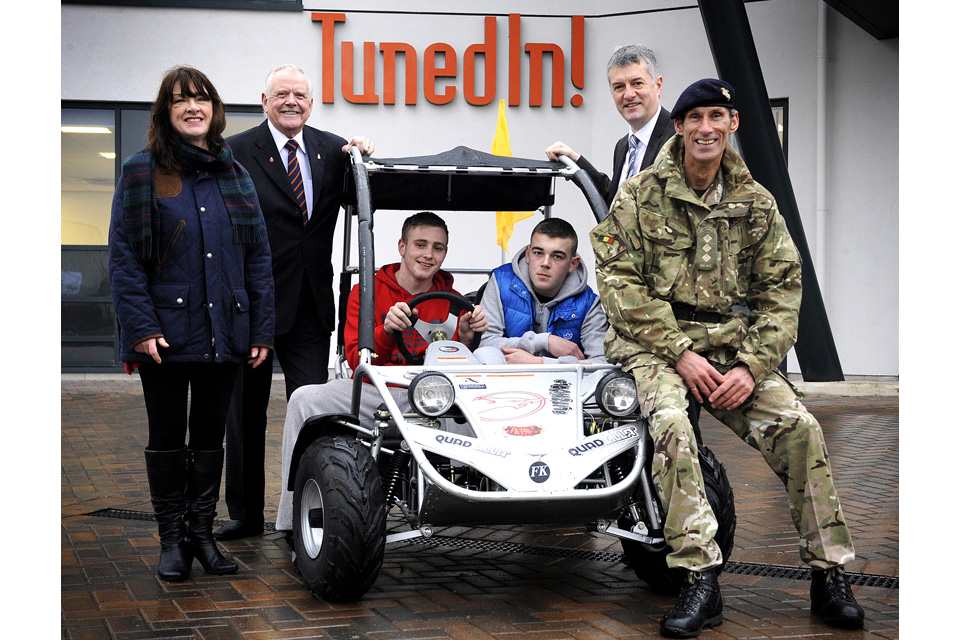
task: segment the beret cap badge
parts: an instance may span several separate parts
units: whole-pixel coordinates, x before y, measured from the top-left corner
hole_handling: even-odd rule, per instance
[[[671,114],[671,118],[675,119],[684,117],[687,112],[695,108],[709,106],[720,106],[733,109],[735,101],[735,90],[730,84],[718,79],[706,78],[689,85],[680,95]]]

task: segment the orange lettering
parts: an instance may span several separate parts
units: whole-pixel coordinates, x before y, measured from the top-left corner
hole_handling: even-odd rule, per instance
[[[545,43],[530,43],[525,46],[530,58],[530,77],[529,81],[530,95],[530,106],[542,106],[543,58],[544,54],[550,54],[553,60],[552,95],[551,105],[555,107],[563,106],[564,98],[564,54],[558,45]]]
[[[379,104],[379,97],[375,91],[375,70],[376,50],[373,42],[365,42],[363,46],[364,52],[363,94],[354,94],[354,82],[353,43],[345,40],[341,45],[341,75],[342,93],[347,102],[363,104]]]
[[[468,46],[464,56],[464,96],[469,104],[480,106],[488,104],[494,100],[496,93],[496,47],[497,29],[495,17],[484,17],[484,43]],[[477,56],[482,56],[484,64],[484,93],[478,97],[476,90],[476,60]]]
[[[424,91],[426,99],[433,104],[448,104],[454,99],[456,92],[456,86],[446,86],[441,94],[436,93],[436,78],[441,77],[457,77],[457,54],[451,45],[443,43],[435,43],[428,46],[424,55]],[[443,56],[443,67],[436,67],[437,60]]]
[[[321,23],[322,53],[322,103],[334,103],[334,78],[335,74],[334,59],[334,30],[337,22],[345,22],[345,13],[311,13],[312,21]]]
[[[508,105],[517,107],[520,103],[520,81],[522,50],[520,14],[509,14],[509,72],[508,95]]]
[[[585,20],[583,15],[572,16],[571,57],[571,79],[575,87],[582,90],[584,87],[584,80]],[[578,94],[574,94],[571,99],[571,103],[574,107],[578,107],[582,105],[583,99],[582,95]]]
[[[384,65],[383,76],[383,104],[395,104],[396,90],[396,53],[402,54],[404,58],[405,74],[405,104],[413,105],[417,103],[417,70],[418,65],[417,54],[413,46],[405,43],[381,43],[380,50],[383,54]]]
[[[545,57],[549,56],[552,63],[550,103],[554,107],[563,107],[566,82],[564,48],[554,43],[523,43],[520,13],[509,13],[508,18],[508,64],[507,103],[511,106],[520,106],[524,51],[529,65],[529,107],[542,107]],[[468,46],[463,53],[463,95],[468,104],[482,106],[492,103],[497,98],[497,17],[485,16],[482,41]],[[348,102],[358,104],[379,104],[380,98],[377,92],[377,42],[363,42],[363,70],[358,74],[354,64],[355,42],[341,41],[340,54],[341,93]],[[423,54],[423,92],[429,103],[441,105],[451,103],[457,95],[458,53],[450,44],[438,42],[428,46]],[[383,67],[383,104],[397,104],[397,58],[402,54],[404,65],[404,104],[416,106],[418,99],[418,52],[411,44],[400,42],[384,42],[379,44]],[[335,63],[336,25],[346,20],[345,13],[313,12],[310,19],[321,24],[321,87],[322,103],[334,103],[336,67]],[[585,85],[585,16],[571,16],[570,65],[571,80],[575,90],[583,91]],[[575,91],[569,103],[576,108],[583,104],[583,96]],[[358,75],[362,80],[362,92],[358,93],[355,88]],[[482,90],[478,64],[483,61]]]

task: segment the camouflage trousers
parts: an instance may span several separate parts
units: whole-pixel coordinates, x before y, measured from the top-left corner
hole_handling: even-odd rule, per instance
[[[703,407],[759,452],[786,487],[792,520],[800,536],[799,553],[802,560],[813,568],[824,569],[847,563],[854,558],[854,549],[840,506],[821,427],[803,405],[795,388],[778,372],[773,372],[758,384],[749,398],[738,409],[727,411]],[[687,386],[681,376],[663,360],[650,356],[649,360],[629,370],[636,380],[643,413],[648,420],[654,447],[652,470],[654,485],[666,512],[664,535],[672,551],[667,557],[668,567],[702,570],[721,564],[721,552],[714,538],[719,526],[706,497],[695,437],[688,416]]]

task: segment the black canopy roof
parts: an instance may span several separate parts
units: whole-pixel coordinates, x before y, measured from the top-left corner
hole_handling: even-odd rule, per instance
[[[434,155],[393,158],[368,158],[368,161],[387,167],[395,167],[403,165],[415,166],[423,168],[432,167],[483,168],[522,169],[558,172],[564,166],[558,162],[496,155],[480,151],[463,146],[458,146],[452,149]]]
[[[436,155],[393,158],[365,158],[363,165],[369,184],[371,207],[377,209],[463,211],[531,211],[554,203],[553,178],[561,174],[564,165],[558,162],[499,156],[459,146]]]

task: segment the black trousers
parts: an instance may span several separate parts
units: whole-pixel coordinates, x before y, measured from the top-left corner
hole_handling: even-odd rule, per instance
[[[226,452],[225,499],[231,519],[254,523],[263,522],[266,465],[281,465],[281,460],[265,461],[265,440],[267,424],[267,414],[272,384],[273,356],[272,352],[267,360],[255,369],[248,365],[243,366],[233,393],[226,428]],[[299,302],[297,319],[289,332],[275,337],[275,353],[284,375],[287,400],[298,387],[310,384],[321,384],[327,381],[330,339],[330,332],[324,329],[311,291],[305,279]]]
[[[219,450],[223,445],[226,420],[234,384],[241,366],[228,363],[161,363],[149,362],[138,366],[148,419],[148,450],[167,451],[183,448],[189,431],[189,448],[198,451]]]

